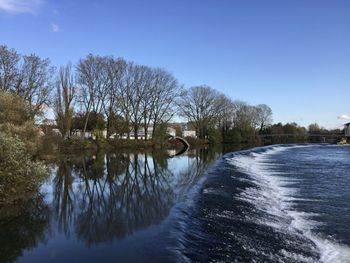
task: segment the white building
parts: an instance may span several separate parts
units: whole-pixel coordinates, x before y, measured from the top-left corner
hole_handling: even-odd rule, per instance
[[[182,133],[182,137],[186,138],[187,137],[197,138],[196,133],[196,131],[194,130],[183,130]]]
[[[73,137],[81,138],[82,137],[86,139],[90,139],[94,137],[92,132],[90,131],[86,131],[84,134],[84,136],[81,135],[83,135],[83,131],[82,130],[76,129],[77,130],[73,130],[71,134],[72,138]]]
[[[350,137],[350,123],[346,123],[344,126],[344,132],[346,137]]]
[[[137,135],[138,139],[143,140],[145,139],[146,135],[145,131],[143,127],[142,127],[138,129]],[[87,138],[96,139],[95,133],[91,131],[87,131],[84,135],[84,138],[89,139]],[[167,127],[167,134],[174,137],[176,136],[176,129],[175,129],[171,127]],[[153,128],[154,127],[150,126],[147,131],[147,139],[152,139],[153,135]],[[72,134],[72,136],[77,137],[81,137],[82,135],[82,131],[80,130],[74,130]],[[107,130],[99,131],[102,133],[100,133],[103,138],[107,138]],[[133,130],[131,130],[129,136],[129,139],[135,139],[135,134]],[[123,139],[127,139],[128,135],[124,134],[119,138]],[[113,134],[109,137],[112,138],[117,138],[117,134]]]

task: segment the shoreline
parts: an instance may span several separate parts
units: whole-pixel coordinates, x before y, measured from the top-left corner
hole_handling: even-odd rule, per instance
[[[99,139],[95,140],[89,139],[74,138],[63,140],[62,138],[47,136],[42,137],[42,147],[34,157],[34,159],[43,160],[47,160],[54,159],[58,156],[91,153],[95,153],[101,151],[107,152],[122,151],[145,151],[152,152],[162,150],[175,150],[180,153],[184,148],[183,144],[176,140],[152,140],[154,139],[146,140],[114,139],[107,140],[105,139]],[[255,137],[248,141],[240,142],[230,142],[226,141],[222,142],[211,142],[205,139],[186,138],[190,146],[190,149],[194,148],[209,147],[217,147],[222,148],[223,152],[227,152],[231,150],[235,150],[251,148],[261,146],[279,144],[287,144],[324,143],[337,144],[337,142],[333,140],[322,141],[303,138],[275,138],[271,140],[260,140]]]

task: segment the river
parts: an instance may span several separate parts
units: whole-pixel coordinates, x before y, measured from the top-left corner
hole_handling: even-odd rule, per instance
[[[160,151],[151,153],[141,152],[131,152],[105,153],[65,156],[50,164],[51,174],[41,187],[40,194],[23,205],[20,214],[0,222],[0,262],[301,262],[350,262],[350,146],[310,145],[274,145],[226,153],[209,148],[193,150],[181,156],[174,156],[171,152]]]

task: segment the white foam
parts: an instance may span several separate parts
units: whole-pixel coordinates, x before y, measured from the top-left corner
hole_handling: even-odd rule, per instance
[[[283,249],[282,251],[281,249],[281,253],[284,258],[291,258],[298,262],[312,263],[316,261],[314,259],[310,257],[306,257],[302,255],[290,252]]]
[[[287,178],[288,174],[272,171],[273,168],[278,168],[278,164],[271,163],[271,156],[294,147],[308,147],[306,146],[292,146],[288,147],[278,146],[267,148],[267,150],[259,153],[254,152],[244,155],[236,155],[229,161],[242,172],[249,175],[252,183],[258,187],[246,188],[237,198],[252,204],[257,209],[268,215],[272,216],[277,219],[273,221],[268,218],[257,218],[253,219],[247,216],[247,219],[254,220],[259,223],[267,225],[279,231],[288,231],[296,235],[301,235],[310,240],[315,244],[320,255],[320,261],[326,263],[350,262],[350,247],[336,243],[336,242],[323,238],[314,233],[314,229],[322,223],[311,219],[318,214],[308,213],[292,210],[296,200],[305,200],[303,199],[298,199],[298,189],[292,187],[296,182],[301,181],[291,178]],[[312,259],[283,250],[280,254],[284,257],[289,257],[297,260],[301,262],[312,262]]]

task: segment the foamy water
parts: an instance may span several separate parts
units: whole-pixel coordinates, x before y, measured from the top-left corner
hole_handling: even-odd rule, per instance
[[[315,245],[314,248],[319,255],[319,259],[304,256],[300,254],[288,251],[288,248],[281,249],[279,255],[276,255],[276,259],[283,262],[284,259],[302,262],[316,262],[333,263],[350,262],[350,247],[339,243],[333,240],[325,238],[317,232],[317,228],[324,223],[313,219],[320,214],[303,211],[299,211],[295,209],[296,201],[307,200],[300,197],[300,190],[293,185],[302,183],[300,178],[296,179],[291,173],[278,171],[281,165],[274,161],[274,156],[297,147],[280,147],[273,147],[258,153],[254,152],[247,154],[237,154],[228,161],[241,172],[249,175],[250,180],[255,186],[244,189],[236,198],[253,205],[257,210],[261,211],[263,216],[255,217],[247,215],[246,219],[254,221],[259,224],[264,224],[270,227],[275,231],[302,237],[308,239]],[[309,199],[306,201],[319,201]]]

